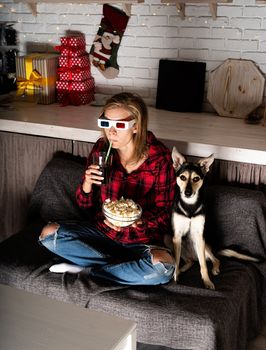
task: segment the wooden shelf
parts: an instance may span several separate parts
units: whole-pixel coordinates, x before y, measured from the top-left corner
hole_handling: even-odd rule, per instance
[[[185,4],[189,3],[192,4],[192,3],[197,4],[208,4],[212,15],[212,18],[215,19],[217,18],[217,4],[220,3],[230,3],[234,0],[161,0],[162,3],[167,4],[176,4],[177,10],[179,11],[181,19],[185,19]]]
[[[125,12],[129,17],[131,14],[131,8],[132,4],[142,3],[145,1],[143,0],[108,0],[110,1],[102,0],[12,0],[16,3],[20,3],[19,2],[27,4],[31,11],[34,16],[37,16],[37,4],[40,3],[61,3],[82,4],[91,4],[93,3],[98,4],[102,4],[106,3],[111,4],[121,4]]]

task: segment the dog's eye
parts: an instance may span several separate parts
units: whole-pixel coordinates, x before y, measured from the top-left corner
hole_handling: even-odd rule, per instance
[[[186,181],[186,177],[183,175],[181,175],[180,178],[182,181]]]
[[[201,177],[197,176],[193,178],[193,182],[197,182],[201,179],[199,178]]]

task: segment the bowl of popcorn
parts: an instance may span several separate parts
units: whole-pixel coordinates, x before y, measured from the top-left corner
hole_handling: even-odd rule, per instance
[[[122,227],[126,227],[133,224],[136,220],[140,219],[142,214],[142,210],[140,206],[130,199],[124,199],[122,196],[121,199],[113,201],[106,199],[103,204],[103,212],[107,220],[111,223],[116,226]]]

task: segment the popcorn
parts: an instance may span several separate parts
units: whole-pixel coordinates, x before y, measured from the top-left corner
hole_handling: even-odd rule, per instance
[[[111,214],[112,215],[120,216],[126,218],[131,218],[139,215],[141,212],[140,208],[133,200],[129,199],[124,199],[122,196],[120,200],[110,201],[112,200],[108,199],[104,202],[104,207],[107,213]]]
[[[116,226],[124,227],[128,226],[132,224],[141,217],[142,211],[141,207],[132,200],[130,199],[124,199],[122,196],[120,200],[110,201],[112,200],[108,199],[103,203],[103,212],[107,219]]]

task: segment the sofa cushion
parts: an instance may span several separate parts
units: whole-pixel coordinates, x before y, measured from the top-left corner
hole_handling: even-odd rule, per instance
[[[40,216],[45,222],[52,221],[74,219],[83,219],[83,211],[77,206],[76,202],[75,193],[85,171],[86,158],[75,156],[65,152],[57,152],[53,158],[44,169],[39,177],[31,197],[29,209],[29,218],[36,218],[36,216]]]

